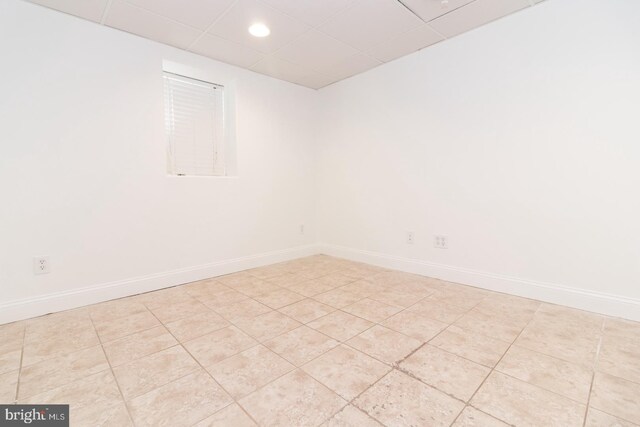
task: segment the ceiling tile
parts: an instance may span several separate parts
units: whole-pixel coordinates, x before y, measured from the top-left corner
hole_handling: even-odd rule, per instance
[[[304,65],[321,73],[326,74],[330,73],[333,65],[359,52],[354,48],[315,30],[312,30],[298,38],[292,43],[275,52],[275,56],[288,61]]]
[[[331,77],[325,76],[307,68],[275,57],[267,57],[255,65],[251,69],[254,71],[274,77],[283,80],[299,84],[308,87],[316,89],[326,86],[334,81]]]
[[[163,17],[119,0],[113,0],[107,16],[105,24],[112,27],[116,28],[154,40],[163,43],[182,48],[187,48],[201,33],[200,31]]]
[[[349,8],[330,19],[326,23],[319,27],[320,30],[352,46],[364,51],[380,44],[384,41],[403,33],[423,23],[419,18],[395,0],[359,0]]]
[[[126,0],[130,3],[140,7],[159,14],[190,26],[203,30],[207,29],[235,0],[217,0],[213,1],[209,0]]]
[[[266,0],[262,0],[266,3],[286,14],[312,26],[318,26],[330,17],[349,6],[355,0]]]
[[[290,42],[296,37],[308,30],[309,26],[255,0],[239,0],[209,31],[210,33],[235,42],[240,43],[264,53],[271,53]],[[263,23],[270,28],[271,33],[268,37],[258,38],[249,34],[248,30],[249,26],[257,22]]]
[[[370,52],[373,56],[382,61],[387,62],[406,55],[443,40],[443,38],[426,24],[415,29],[401,35],[373,48]]]
[[[359,53],[337,63],[332,66],[332,72],[330,75],[337,81],[344,79],[363,72],[382,64],[383,63],[369,56]]]
[[[477,0],[430,22],[430,25],[437,31],[449,38],[482,25],[506,15],[529,6],[528,0]]]
[[[442,0],[400,0],[404,5],[410,9],[426,22],[430,21],[438,17],[454,10],[469,3],[474,0],[448,0],[448,2],[443,5]]]
[[[108,0],[38,0],[31,0],[32,3],[38,4],[92,21],[96,22],[100,22]]]
[[[206,33],[202,38],[197,41],[190,49],[191,51],[217,60],[242,67],[248,68],[263,58],[265,56],[258,52],[246,47]]]

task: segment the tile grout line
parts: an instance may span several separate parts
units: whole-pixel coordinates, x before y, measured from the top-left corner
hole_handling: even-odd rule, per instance
[[[218,382],[213,376],[189,350],[184,345],[171,331],[165,324],[161,322],[159,318],[149,309],[152,314],[175,340],[177,342],[176,346],[180,346],[200,367],[227,395],[231,398],[232,402],[220,408],[213,413],[206,416],[202,419],[195,422],[194,425],[211,416],[214,415],[234,403],[241,407],[242,411],[246,413],[246,412],[229,391],[225,389],[223,385]],[[174,382],[196,372],[194,371],[160,386],[161,387]],[[255,422],[255,420],[247,413],[250,419]],[[254,345],[249,348],[253,348],[258,345]],[[152,389],[148,392],[154,391]],[[235,354],[240,354],[240,352]]]
[[[88,316],[92,326],[100,344],[100,347],[107,363],[112,376],[126,409],[129,417],[132,423],[135,427],[135,421],[133,417],[127,401],[125,398],[112,366],[104,348],[104,344],[99,334],[98,333],[93,320],[90,313],[88,311],[87,316]]]
[[[527,323],[513,340],[509,346],[505,351],[497,362],[473,393],[466,403],[467,406],[472,406],[471,402],[476,395],[480,391],[487,380],[494,372],[498,372],[502,374],[500,371],[496,371],[496,368],[504,358],[514,344],[527,327],[529,326],[542,306],[542,304],[540,304],[535,311]],[[489,414],[495,418],[508,424],[509,423],[501,419]]]
[[[20,362],[18,372],[18,376],[16,385],[15,398],[14,403],[18,404],[17,403],[19,398],[20,385],[24,359],[24,352],[26,341],[27,324],[25,322],[24,329],[22,335],[22,342],[21,349]]]
[[[592,392],[593,392],[593,388],[600,355],[600,351],[603,343],[605,330],[606,317],[603,316],[602,322],[600,330],[600,335],[599,340],[596,351],[595,359],[592,368],[592,372],[590,385],[589,389],[583,421],[583,427],[586,427],[587,417],[589,412]]]

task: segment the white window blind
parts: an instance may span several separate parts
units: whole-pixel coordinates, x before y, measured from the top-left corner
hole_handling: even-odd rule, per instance
[[[224,87],[214,84],[170,73],[164,71],[165,123],[166,132],[168,143],[168,165],[170,174],[177,175],[209,176],[225,174],[224,150],[225,140],[224,111]]]

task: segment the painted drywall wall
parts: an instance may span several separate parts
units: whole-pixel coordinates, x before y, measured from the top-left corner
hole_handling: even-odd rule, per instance
[[[319,91],[322,116],[318,139],[320,154],[318,179],[320,236],[327,252],[595,310],[610,303],[609,314],[640,317],[640,128],[638,122],[640,91],[640,1],[549,0],[531,8]],[[449,249],[434,249],[434,235],[448,236]],[[415,232],[415,244],[406,244],[406,231]]]
[[[315,239],[315,222],[314,167],[315,91],[237,68],[21,1],[1,1],[0,6],[0,56],[2,60],[0,88],[1,153],[0,160],[0,322],[152,289],[307,253]],[[163,61],[172,61],[211,81],[228,83],[235,88],[237,128],[237,177],[221,178],[169,177],[166,173],[162,79]],[[52,273],[35,276],[32,271],[32,256],[49,255]],[[305,234],[300,234],[299,224],[305,224]]]

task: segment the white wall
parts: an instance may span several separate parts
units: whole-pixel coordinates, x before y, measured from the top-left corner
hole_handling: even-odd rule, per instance
[[[0,130],[0,323],[314,252],[318,240],[329,253],[640,320],[640,130],[637,117],[640,94],[640,27],[636,25],[640,2],[629,0],[551,0],[492,24],[316,92],[259,75],[16,0],[0,2]],[[234,178],[179,178],[166,176],[163,132],[161,70],[164,59],[178,63],[214,80],[230,82],[236,87],[239,176]],[[49,275],[33,276],[31,258],[49,254],[53,269]],[[448,235],[451,248],[437,251],[431,244],[434,233]],[[405,244],[406,230],[416,232],[416,244]],[[304,222],[306,235],[297,231]]]
[[[450,279],[618,315],[640,319],[640,77],[640,2],[631,0],[549,0],[544,3],[320,91],[322,118],[318,142],[321,152],[319,176],[320,236],[330,253],[439,276]],[[450,248],[446,250],[433,248],[433,234],[448,235]],[[415,245],[405,244],[405,231],[415,231]]]
[[[0,2],[0,95],[1,151],[0,160],[0,322],[174,284],[214,274],[314,252],[306,246],[315,242],[315,196],[309,189],[315,187],[314,132],[316,92],[227,65],[24,2],[13,0]],[[238,176],[230,178],[167,177],[163,123],[162,70],[163,60],[178,62],[216,81],[230,82],[236,87]],[[35,276],[32,271],[32,256],[50,255],[51,274]],[[299,224],[305,224],[306,235],[299,234]]]

